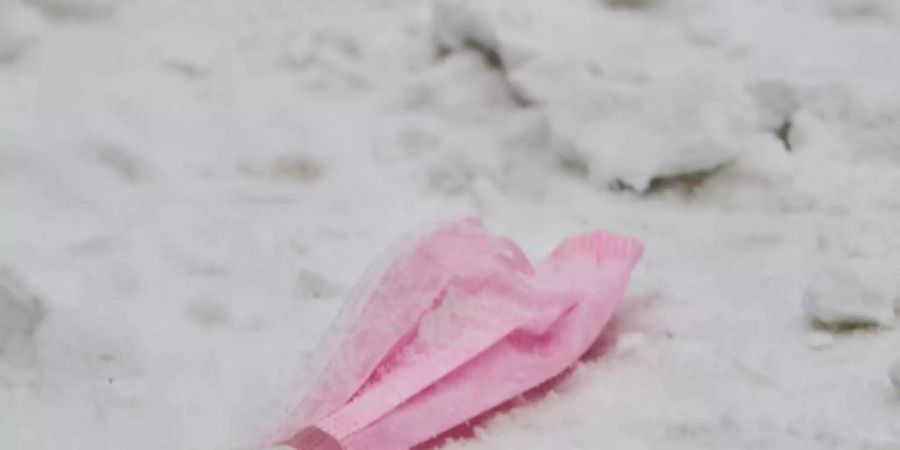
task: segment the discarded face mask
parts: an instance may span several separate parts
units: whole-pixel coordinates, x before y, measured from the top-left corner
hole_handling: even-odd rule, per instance
[[[641,243],[635,239],[599,232],[572,237],[562,242],[546,259],[534,266],[513,242],[489,234],[478,219],[467,219],[439,226],[399,251],[385,264],[379,265],[363,280],[327,334],[321,349],[321,360],[308,394],[290,413],[273,442],[299,450],[394,450],[418,447],[552,379],[573,365],[597,339],[625,290],[631,271],[643,252]]]

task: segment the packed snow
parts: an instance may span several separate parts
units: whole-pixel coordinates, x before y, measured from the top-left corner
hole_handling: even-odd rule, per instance
[[[216,450],[259,446],[301,393],[319,340],[358,277],[394,238],[430,219],[471,210],[538,259],[565,235],[601,228],[644,239],[647,253],[608,332],[587,359],[547,395],[492,418],[470,439],[445,443],[443,449],[874,449],[900,449],[900,331],[895,324],[900,304],[900,5],[892,0],[267,0],[0,0],[0,449]]]

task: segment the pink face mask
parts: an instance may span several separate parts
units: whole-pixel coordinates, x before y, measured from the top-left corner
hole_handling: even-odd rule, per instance
[[[597,231],[565,240],[545,259],[534,267],[513,242],[488,234],[478,219],[467,219],[438,227],[402,250],[386,264],[373,270],[344,308],[322,346],[322,362],[309,393],[291,413],[275,441],[299,450],[389,450],[408,449],[429,441],[559,375],[577,361],[595,341],[610,318],[627,285],[632,269],[640,257],[643,245],[633,239]]]

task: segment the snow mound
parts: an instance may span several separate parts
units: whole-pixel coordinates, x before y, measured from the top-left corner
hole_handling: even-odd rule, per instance
[[[602,186],[622,184],[643,192],[657,179],[709,171],[734,160],[745,142],[760,130],[761,116],[741,77],[728,69],[691,63],[701,57],[702,51],[681,47],[665,48],[669,40],[682,38],[683,29],[661,26],[656,29],[651,21],[624,28],[621,22],[610,21],[608,11],[591,2],[577,2],[568,8],[542,8],[537,1],[516,2],[515,9],[503,1],[473,3],[463,0],[441,0],[435,9],[435,37],[439,49],[445,52],[469,47],[479,49],[502,68],[512,88],[524,103],[542,109],[549,127],[552,145],[563,160],[585,168],[591,180]],[[645,39],[660,40],[660,48],[647,51]]]
[[[0,0],[0,63],[16,57],[35,41],[41,32],[43,25],[42,15],[37,10],[16,0]]]
[[[434,19],[433,30],[435,42],[439,49],[446,52],[472,47],[486,50],[498,48],[498,43],[491,28],[483,19],[467,0],[436,0],[434,4]]]
[[[723,80],[687,75],[667,80],[631,83],[610,88],[601,84],[592,85],[590,81],[556,86],[545,90],[539,103],[547,104],[548,118],[556,149],[566,159],[586,166],[590,179],[600,185],[609,185],[620,182],[639,191],[648,190],[653,180],[713,170],[733,160],[738,154],[740,143],[734,137],[747,137],[749,118],[743,111],[751,110],[749,97],[738,87]],[[569,89],[588,94],[583,96],[561,92]],[[553,78],[550,74],[540,73],[536,77]],[[524,86],[534,86],[540,82],[523,82]]]
[[[803,306],[807,314],[813,319],[824,325],[837,327],[856,326],[892,326],[895,320],[892,296],[879,287],[877,283],[872,283],[857,268],[850,266],[836,266],[823,269],[814,277],[805,294]]]

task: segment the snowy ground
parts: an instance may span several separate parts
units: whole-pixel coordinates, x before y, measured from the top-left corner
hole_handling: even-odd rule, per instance
[[[0,0],[0,449],[213,450],[254,443],[289,406],[317,340],[361,270],[399,233],[448,211],[475,210],[498,233],[509,235],[538,257],[565,235],[599,227],[645,239],[648,251],[614,324],[616,336],[604,355],[586,362],[549,397],[492,420],[475,439],[447,444],[446,449],[900,449],[900,398],[888,379],[889,366],[900,357],[900,331],[891,327],[890,309],[900,294],[900,6],[892,0],[667,0],[501,0],[481,1],[359,0]],[[823,267],[842,296],[823,299],[825,314],[848,309],[881,318],[882,327],[836,331],[813,326],[802,308],[807,287]]]

